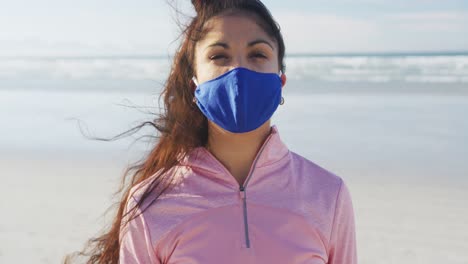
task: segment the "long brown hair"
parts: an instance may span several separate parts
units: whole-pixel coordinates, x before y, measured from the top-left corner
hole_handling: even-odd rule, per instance
[[[71,263],[76,256],[87,257],[87,263],[119,263],[119,237],[121,228],[135,217],[134,212],[153,191],[162,189],[149,204],[155,203],[157,199],[168,188],[162,183],[171,182],[171,174],[166,172],[179,163],[178,161],[195,148],[206,144],[208,136],[208,125],[207,120],[193,102],[194,94],[190,82],[195,72],[194,57],[195,43],[205,36],[204,25],[209,19],[226,11],[236,14],[244,13],[253,14],[258,25],[269,35],[277,41],[279,52],[278,56],[280,68],[284,73],[285,67],[283,62],[285,51],[284,43],[279,27],[266,7],[258,0],[191,0],[197,13],[182,31],[182,41],[173,59],[172,67],[161,94],[164,105],[163,111],[155,116],[155,120],[145,122],[111,139],[119,138],[123,135],[132,134],[146,126],[151,126],[156,129],[159,135],[158,142],[143,161],[127,168],[124,173],[121,185],[116,194],[121,194],[117,212],[109,229],[101,235],[95,238],[91,238],[83,251],[68,255],[64,258],[64,263]],[[151,181],[136,205],[125,213],[127,200],[132,195],[130,191],[134,186],[151,177]],[[126,221],[122,221],[127,214],[133,215]],[[130,181],[126,183],[131,173]]]

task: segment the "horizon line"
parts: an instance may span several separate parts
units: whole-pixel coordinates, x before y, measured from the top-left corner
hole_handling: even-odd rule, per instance
[[[468,56],[468,50],[464,51],[384,51],[362,52],[300,52],[286,53],[285,58],[292,57],[290,58],[305,57],[357,57],[361,56],[390,57],[417,56]],[[6,56],[0,55],[0,59],[39,59],[37,60],[46,59],[44,60],[53,59],[156,59],[173,58],[173,54],[165,54],[167,55],[159,54],[119,54],[97,55],[93,55],[87,54],[89,55],[20,55]]]

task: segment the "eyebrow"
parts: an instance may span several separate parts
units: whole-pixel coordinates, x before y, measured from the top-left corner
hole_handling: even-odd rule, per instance
[[[272,50],[274,50],[274,49],[273,45],[268,42],[268,41],[262,39],[258,39],[254,41],[253,41],[248,44],[249,47],[251,47],[255,45],[260,44],[262,43],[267,45],[271,47]]]
[[[274,50],[274,48],[272,44],[265,40],[261,39],[259,39],[249,42],[247,46],[250,47],[254,46],[258,44],[262,44],[262,43],[267,45],[271,47],[272,50]],[[230,47],[228,44],[223,42],[218,41],[206,47],[206,49],[213,47],[217,47],[217,46],[221,47],[225,49],[229,49]]]
[[[229,49],[229,45],[227,43],[221,42],[217,41],[219,42],[216,42],[212,44],[211,44],[204,49],[207,49],[211,47],[215,47],[218,46],[222,47],[226,49]]]

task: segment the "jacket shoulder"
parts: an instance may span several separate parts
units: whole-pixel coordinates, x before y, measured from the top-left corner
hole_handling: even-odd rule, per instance
[[[300,180],[303,183],[309,183],[315,186],[326,187],[327,190],[334,189],[338,191],[343,183],[344,182],[342,178],[329,170],[324,168],[312,161],[296,153],[291,151],[291,156],[292,166]]]
[[[187,172],[185,166],[175,166],[163,174],[156,173],[143,181],[133,186],[130,190],[130,194],[127,202],[127,206],[136,204],[141,201],[146,191],[149,192],[141,203],[139,207],[141,211],[141,217],[145,219],[149,234],[152,239],[152,244],[156,251],[158,251],[165,246],[160,243],[174,228],[190,219],[194,215],[202,211],[204,208],[195,207],[191,207],[191,204],[198,204],[204,201],[202,197],[185,193],[178,188],[178,184]],[[153,186],[156,180],[160,183]],[[161,177],[161,179],[156,179],[156,177]]]

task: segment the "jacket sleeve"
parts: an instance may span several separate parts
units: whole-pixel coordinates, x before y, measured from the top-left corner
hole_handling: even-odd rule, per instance
[[[148,227],[143,214],[139,208],[137,208],[135,213],[136,217],[130,221],[127,225],[121,226],[119,238],[120,239],[119,258],[119,263],[122,264],[162,264],[161,263],[156,256]],[[134,198],[130,195],[124,214],[136,204]]]
[[[356,242],[355,223],[353,206],[350,193],[344,181],[342,181],[339,192],[338,192],[330,240],[329,255],[329,259],[328,264],[357,264],[357,253]]]

